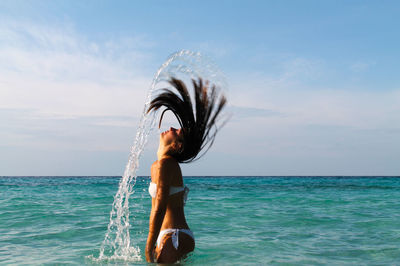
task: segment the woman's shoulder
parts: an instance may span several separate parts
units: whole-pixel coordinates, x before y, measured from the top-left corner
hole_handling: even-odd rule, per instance
[[[172,157],[164,157],[159,160],[157,160],[153,163],[151,167],[151,171],[152,175],[156,172],[160,173],[161,171],[165,173],[166,172],[174,172],[179,171],[180,173],[180,167],[178,161]]]
[[[177,160],[175,158],[168,156],[167,156],[158,160],[153,163],[154,166],[158,166],[160,168],[174,168],[178,167],[179,169],[179,164]]]
[[[159,160],[158,159],[157,168],[157,172],[158,180],[163,179],[163,181],[165,181],[169,183],[176,183],[178,179],[182,176],[181,174],[181,170],[179,164],[175,158],[171,157],[164,157]]]

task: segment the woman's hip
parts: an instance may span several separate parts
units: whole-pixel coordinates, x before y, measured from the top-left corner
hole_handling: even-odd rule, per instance
[[[182,258],[186,254],[194,250],[195,245],[195,241],[193,232],[189,229],[167,229],[161,230],[157,239],[157,244],[155,252],[157,262],[174,262]]]

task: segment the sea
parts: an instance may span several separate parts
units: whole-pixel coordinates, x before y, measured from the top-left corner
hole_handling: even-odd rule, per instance
[[[185,207],[186,219],[195,236],[195,250],[188,257],[181,261],[180,265],[400,265],[400,177],[376,176],[196,176],[184,176],[184,182],[190,190]],[[16,177],[2,176],[0,180],[0,265],[147,265],[144,252],[147,238],[151,200],[147,189],[151,178],[144,176],[138,177],[130,201],[130,231],[131,245],[139,248],[141,258],[136,261],[96,260],[109,223],[111,207],[121,177],[91,176],[52,176]]]

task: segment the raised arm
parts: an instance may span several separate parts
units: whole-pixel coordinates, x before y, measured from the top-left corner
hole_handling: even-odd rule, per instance
[[[149,224],[149,232],[146,247],[146,260],[149,262],[153,262],[154,258],[153,254],[154,252],[155,244],[160,231],[165,214],[167,206],[170,187],[174,164],[175,163],[171,158],[160,159],[159,161],[156,175],[158,175],[157,191],[154,205],[151,210]]]

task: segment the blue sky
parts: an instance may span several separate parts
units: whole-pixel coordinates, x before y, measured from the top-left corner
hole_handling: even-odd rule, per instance
[[[213,59],[225,73],[229,83],[229,103],[234,115],[230,122],[220,131],[214,145],[202,159],[192,164],[182,165],[183,175],[400,175],[400,114],[399,49],[400,3],[394,1],[143,1],[0,1],[0,175],[122,175],[148,89],[155,72],[169,55],[181,49],[199,51]],[[150,164],[156,159],[157,136],[152,135],[140,163],[138,175],[149,175]]]

